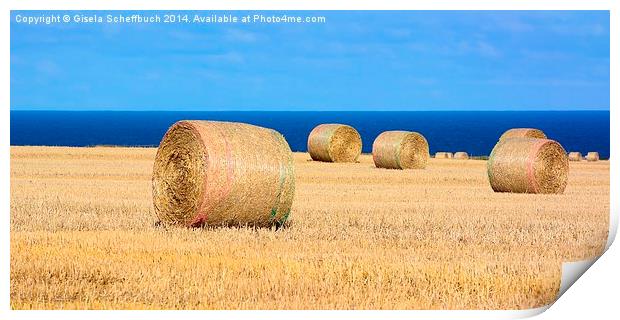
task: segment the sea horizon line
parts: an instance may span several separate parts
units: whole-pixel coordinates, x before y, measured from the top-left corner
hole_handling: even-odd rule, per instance
[[[231,109],[214,109],[208,110],[186,109],[171,110],[171,109],[160,110],[154,109],[135,110],[127,109],[94,109],[90,110],[74,109],[9,109],[10,112],[31,112],[35,111],[44,112],[595,112],[610,112],[610,109],[541,109],[537,110],[519,109],[473,109],[469,110],[453,109],[448,109],[434,110],[430,109],[408,110],[404,109],[388,110],[357,110],[351,109],[321,110],[282,110],[278,109],[274,110],[266,109],[249,109],[245,110]]]

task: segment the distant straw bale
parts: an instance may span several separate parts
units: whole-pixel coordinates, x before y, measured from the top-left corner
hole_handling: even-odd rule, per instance
[[[513,128],[508,130],[501,135],[499,139],[500,141],[507,138],[522,137],[537,138],[546,139],[547,137],[543,131],[538,129],[532,128]]]
[[[288,218],[292,204],[295,186],[293,158],[289,145],[281,134],[273,130],[242,123],[207,121],[179,121],[169,128],[163,138],[157,151],[153,171],[152,188],[155,213],[162,222],[167,225],[197,226],[208,225],[239,225],[266,226],[282,224]]]
[[[385,131],[376,138],[373,144],[372,151],[374,163],[378,168],[401,169],[421,169],[425,168],[430,157],[428,143],[424,136],[416,132],[402,131]]]
[[[469,156],[467,152],[456,152],[454,155],[455,160],[456,159],[463,160],[469,159]]]
[[[569,167],[567,154],[563,148],[558,142],[546,139],[528,138],[511,138],[501,140],[497,143],[492,152],[487,163],[487,172],[492,189],[497,192],[530,193],[563,193],[567,183]]]
[[[438,159],[447,159],[452,158],[452,153],[448,152],[436,152],[435,154],[435,158]]]
[[[314,161],[335,162],[355,162],[361,153],[362,147],[362,142],[361,137],[357,131],[351,126],[340,124],[321,124],[314,128],[309,135],[307,145],[309,154]]]
[[[581,153],[579,152],[570,152],[568,155],[569,162],[570,161],[581,161],[583,158]]]
[[[600,160],[600,157],[598,152],[588,152],[586,156],[586,160],[590,162],[592,162]]]

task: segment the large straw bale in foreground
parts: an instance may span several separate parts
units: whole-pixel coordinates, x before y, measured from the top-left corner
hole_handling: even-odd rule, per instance
[[[469,156],[467,152],[456,152],[454,155],[454,159],[465,160],[469,159]]]
[[[581,153],[579,152],[570,152],[568,155],[569,162],[570,161],[581,161],[582,159],[583,158]]]
[[[179,121],[169,128],[161,142],[155,158],[152,181],[153,202],[156,214],[163,223],[167,224],[191,226],[212,225],[242,225],[265,226],[283,223],[288,217],[292,203],[294,191],[294,170],[292,153],[288,144],[280,133],[273,130],[241,123],[206,121]]]
[[[511,138],[499,141],[494,148],[487,163],[487,168],[490,184],[494,191],[499,192],[530,193],[562,193],[567,185],[569,167],[566,152],[558,142],[546,139],[528,138]]]
[[[316,161],[335,162],[355,162],[361,153],[362,147],[362,142],[360,134],[351,126],[340,124],[321,124],[314,128],[309,135],[307,145],[308,151],[312,159]]]
[[[424,136],[416,132],[402,131],[385,131],[378,136],[373,143],[372,151],[374,163],[378,168],[401,169],[421,169],[425,168],[430,157],[428,143]]]
[[[586,156],[586,160],[591,162],[596,161],[598,161],[600,159],[599,154],[598,152],[588,152]]]
[[[501,135],[499,139],[500,141],[504,139],[511,138],[521,137],[522,138],[526,137],[533,138],[537,138],[546,139],[547,137],[543,131],[538,129],[532,128],[513,128],[508,130]]]

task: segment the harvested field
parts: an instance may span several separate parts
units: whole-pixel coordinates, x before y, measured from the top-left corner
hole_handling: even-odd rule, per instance
[[[164,228],[154,226],[156,219],[152,206],[151,177],[156,148],[83,148],[11,147],[11,225],[10,296],[12,309],[303,309],[326,308],[349,309],[460,309],[533,308],[554,301],[560,282],[560,262],[587,259],[601,253],[607,237],[609,213],[609,161],[571,162],[568,185],[563,195],[494,193],[487,179],[486,160],[455,161],[430,159],[425,170],[394,171],[375,168],[371,155],[361,155],[358,163],[328,163],[312,161],[307,153],[295,153],[296,189],[291,216],[283,229],[221,228],[204,229]]]

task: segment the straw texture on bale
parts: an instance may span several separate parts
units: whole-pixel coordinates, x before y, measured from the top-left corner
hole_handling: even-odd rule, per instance
[[[449,159],[453,158],[453,154],[450,152],[436,152],[435,154],[435,158],[438,159]]]
[[[570,161],[581,161],[582,159],[582,154],[579,152],[570,152],[568,155],[569,162]]]
[[[528,138],[510,138],[499,141],[494,148],[487,163],[487,172],[492,189],[497,192],[530,193],[562,193],[567,185],[569,168],[567,154],[563,148],[558,142],[546,139]]]
[[[152,190],[155,213],[162,223],[169,225],[197,226],[208,225],[241,225],[262,226],[279,225],[285,222],[289,215],[294,194],[295,184],[293,158],[289,145],[281,134],[273,130],[242,123],[207,121],[179,121],[169,128],[160,144],[155,158],[152,181]]]
[[[373,143],[372,150],[373,159],[376,167],[380,168],[397,169],[421,169],[425,168],[430,157],[428,143],[424,136],[416,132],[402,131],[385,131],[378,136]]]
[[[507,138],[512,138],[519,137],[526,138],[524,137],[535,138],[546,139],[547,137],[542,130],[531,128],[514,128],[508,130],[501,135],[499,139],[500,141]]]
[[[469,159],[469,156],[467,152],[457,152],[454,154],[454,158],[456,159],[465,160]]]
[[[599,154],[598,152],[588,152],[586,156],[586,160],[591,162],[594,161],[598,161],[600,159]]]
[[[307,145],[309,154],[314,161],[334,162],[355,162],[361,153],[362,147],[362,142],[360,134],[351,126],[340,124],[321,124],[314,128],[309,135]]]

